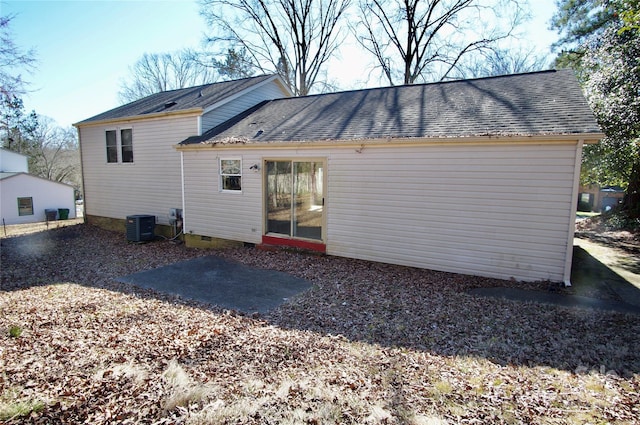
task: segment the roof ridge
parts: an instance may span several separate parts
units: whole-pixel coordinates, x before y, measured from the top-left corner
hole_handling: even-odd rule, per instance
[[[200,89],[204,87],[207,87],[215,85],[223,84],[232,82],[235,83],[241,82],[246,80],[262,78],[267,77],[272,77],[278,74],[263,74],[261,75],[241,78],[239,79],[232,79],[228,80],[220,81],[194,86],[180,88],[162,91],[148,95],[143,98],[137,100],[141,100],[151,96],[154,96],[159,94],[163,94],[175,92],[183,90],[191,90]]]
[[[261,75],[223,81],[219,81],[201,85],[157,92],[116,107],[76,123],[81,124],[109,119],[118,119],[127,117],[142,116],[149,114],[170,111],[180,111],[198,107],[209,106],[218,96],[221,100],[235,92],[239,92],[251,87],[256,87],[277,78],[277,74],[263,74]]]
[[[486,80],[502,78],[510,78],[520,76],[526,76],[538,74],[552,74],[550,73],[573,71],[567,67],[563,69],[553,69],[518,73],[512,74],[504,74],[492,76],[469,78],[464,78],[456,79],[415,84],[407,84],[376,87],[372,87],[357,89],[335,91],[335,92],[309,94],[304,96],[297,96],[289,98],[274,99],[276,100],[295,99],[301,99],[320,96],[331,95],[337,95],[349,93],[383,90],[407,88],[412,88],[445,84],[466,83],[465,82]]]

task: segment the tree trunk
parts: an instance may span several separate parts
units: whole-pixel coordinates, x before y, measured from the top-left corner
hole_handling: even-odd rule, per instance
[[[628,213],[630,218],[636,218],[640,217],[640,152],[636,156],[632,169],[625,197],[624,208]]]

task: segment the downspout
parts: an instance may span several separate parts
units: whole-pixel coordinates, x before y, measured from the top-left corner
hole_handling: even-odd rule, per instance
[[[184,167],[184,152],[180,151],[181,173],[181,186],[182,208],[182,227],[183,235],[187,233],[185,231],[186,227],[186,223],[185,194],[185,190]]]
[[[81,162],[80,161],[81,183],[82,200],[83,218],[83,223],[86,224],[88,223],[86,198],[85,185],[84,164],[82,152],[82,148],[81,129],[80,127],[76,127],[77,132],[78,136],[78,146],[79,154]],[[75,198],[74,200],[74,209],[75,207]]]
[[[576,146],[572,195],[570,206],[571,206],[570,220],[568,224],[568,229],[567,248],[565,257],[564,278],[564,285],[567,287],[571,286],[571,273],[573,254],[573,243],[575,228],[575,223],[577,211],[577,201],[579,193],[579,186],[581,166],[582,151],[584,140],[580,139]]]

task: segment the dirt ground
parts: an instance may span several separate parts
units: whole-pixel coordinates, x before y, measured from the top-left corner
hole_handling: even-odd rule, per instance
[[[144,244],[127,243],[124,234],[66,222],[48,230],[10,228],[0,241],[0,422],[11,424],[340,424],[394,424],[437,425],[484,423],[507,424],[639,424],[640,408],[640,321],[633,315],[471,296],[469,287],[522,286],[513,282],[333,257],[242,248],[214,252],[218,255],[254,267],[286,272],[311,281],[312,288],[266,315],[247,315],[162,294],[116,281],[120,276],[210,254],[214,251],[189,249],[167,240]]]

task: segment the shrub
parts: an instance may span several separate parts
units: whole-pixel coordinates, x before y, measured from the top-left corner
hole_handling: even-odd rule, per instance
[[[9,328],[9,336],[13,338],[17,338],[20,337],[23,331],[21,327],[14,325]]]

